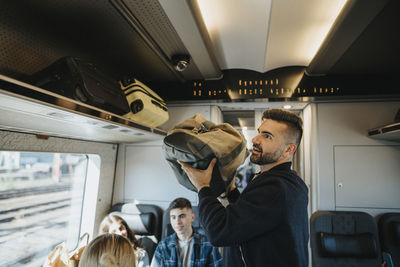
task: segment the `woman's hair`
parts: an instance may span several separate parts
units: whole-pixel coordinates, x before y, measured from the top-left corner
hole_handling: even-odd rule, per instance
[[[135,253],[131,244],[128,239],[120,235],[114,234],[105,234],[99,236],[92,240],[84,250],[80,259],[79,263],[79,267],[135,267]]]
[[[102,234],[109,233],[110,225],[115,224],[113,223],[122,224],[126,229],[127,233],[127,237],[132,244],[135,251],[144,247],[140,246],[138,241],[135,237],[135,234],[133,230],[129,228],[129,227],[126,221],[119,216],[112,214],[108,214],[102,221],[99,228],[99,234]]]

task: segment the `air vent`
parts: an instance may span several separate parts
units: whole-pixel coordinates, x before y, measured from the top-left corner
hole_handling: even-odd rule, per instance
[[[103,126],[102,128],[107,129],[111,129],[120,128],[118,126],[112,125],[105,125],[107,126]]]

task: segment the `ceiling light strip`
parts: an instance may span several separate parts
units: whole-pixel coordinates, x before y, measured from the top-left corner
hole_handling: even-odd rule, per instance
[[[333,25],[315,55],[306,71],[307,74],[312,76],[324,74],[328,73],[330,69],[334,66],[353,43],[362,33],[372,21],[380,12],[389,1],[389,0],[374,1],[356,0],[348,0],[333,24]]]

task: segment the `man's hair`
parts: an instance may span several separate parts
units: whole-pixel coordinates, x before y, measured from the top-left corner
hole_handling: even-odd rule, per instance
[[[292,139],[295,140],[296,147],[297,145],[298,147],[301,140],[303,132],[303,123],[301,118],[297,115],[291,112],[285,110],[279,109],[267,109],[263,114],[262,119],[269,119],[277,121],[286,124],[289,130],[287,136],[286,136],[289,142],[291,138]]]
[[[187,209],[192,209],[192,206],[189,200],[185,198],[177,198],[171,202],[168,208],[169,211],[176,208],[180,209],[189,208]]]

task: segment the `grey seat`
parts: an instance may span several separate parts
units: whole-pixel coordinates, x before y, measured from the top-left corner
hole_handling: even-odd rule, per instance
[[[125,220],[130,228],[135,232],[135,235],[139,242],[146,250],[149,256],[150,261],[151,260],[158,243],[161,239],[162,227],[162,209],[155,205],[144,204],[124,203],[118,203],[111,208],[110,212],[119,216]]]
[[[385,213],[379,218],[378,223],[380,239],[382,251],[390,253],[394,266],[400,266],[400,213]]]
[[[311,216],[310,231],[310,238],[312,254],[312,263],[314,267],[332,267],[336,266],[369,267],[374,267],[381,266],[382,260],[380,250],[379,239],[377,225],[374,218],[368,214],[363,212],[329,211],[318,211]]]

